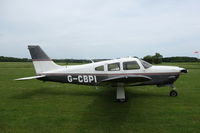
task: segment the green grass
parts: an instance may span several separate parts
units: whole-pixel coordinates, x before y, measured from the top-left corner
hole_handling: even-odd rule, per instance
[[[78,133],[111,132],[116,133],[118,132],[131,133],[196,133],[200,132],[200,64],[196,63],[166,63],[163,65],[172,65],[184,67],[189,69],[189,73],[180,77],[176,83],[177,88],[179,93],[179,97],[168,97],[170,88],[166,87],[158,88],[155,86],[150,86],[132,87],[126,88],[126,93],[128,97],[128,102],[122,104],[114,102],[116,91],[114,88],[108,88],[102,87],[97,90],[93,87],[54,83],[47,82],[45,83],[37,80],[25,81],[15,81],[12,79],[35,75],[34,70],[31,63],[0,63],[0,133]]]

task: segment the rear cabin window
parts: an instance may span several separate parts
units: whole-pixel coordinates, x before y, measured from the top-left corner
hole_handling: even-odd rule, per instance
[[[140,69],[140,67],[136,61],[132,61],[128,62],[124,62],[123,65],[123,70],[131,70]]]
[[[120,69],[120,63],[115,63],[111,64],[108,64],[108,71],[119,71]]]
[[[104,66],[102,65],[103,66],[99,66],[94,69],[97,71],[104,71]]]

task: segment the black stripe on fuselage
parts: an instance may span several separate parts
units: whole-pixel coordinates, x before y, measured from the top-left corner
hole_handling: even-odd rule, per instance
[[[79,84],[86,85],[100,85],[98,84],[102,82],[101,81],[106,79],[118,76],[125,76],[130,75],[128,76],[135,75],[144,75],[150,77],[152,80],[142,83],[141,85],[158,85],[167,84],[171,84],[175,81],[176,81],[179,76],[179,73],[127,73],[109,74],[103,74],[85,73],[50,73],[46,74],[42,73],[42,75],[46,75],[46,77],[42,78],[41,79],[41,80],[48,81],[58,82],[65,83]],[[128,80],[127,84],[131,84],[132,83],[131,80]],[[172,77],[174,78],[171,78]]]

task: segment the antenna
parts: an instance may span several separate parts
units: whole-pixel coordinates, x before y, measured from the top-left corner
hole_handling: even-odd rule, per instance
[[[93,63],[95,62],[91,59],[88,59]]]

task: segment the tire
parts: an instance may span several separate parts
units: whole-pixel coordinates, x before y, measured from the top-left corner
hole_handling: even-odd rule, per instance
[[[170,92],[170,96],[174,97],[178,96],[178,95],[177,91],[173,90],[171,91]]]

